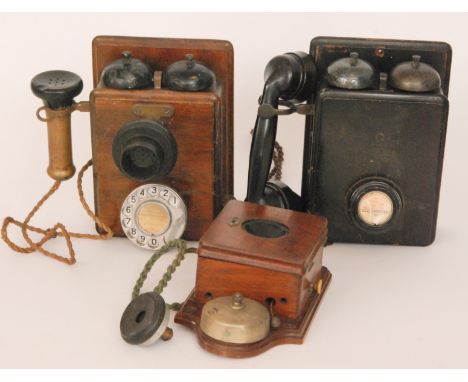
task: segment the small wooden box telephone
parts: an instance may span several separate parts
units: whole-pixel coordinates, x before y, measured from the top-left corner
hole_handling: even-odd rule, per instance
[[[278,208],[233,200],[229,202],[202,237],[199,244],[196,286],[175,317],[176,322],[194,329],[203,348],[216,354],[239,358],[257,355],[276,345],[290,343],[301,344],[331,278],[331,274],[322,264],[323,246],[327,237],[327,221],[322,217]]]

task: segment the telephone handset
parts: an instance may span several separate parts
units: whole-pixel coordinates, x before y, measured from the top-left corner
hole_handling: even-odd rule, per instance
[[[47,172],[53,179],[61,181],[71,178],[75,172],[72,156],[71,129],[71,113],[76,110],[83,111],[89,111],[89,103],[85,102],[75,103],[74,98],[80,94],[83,88],[83,83],[80,77],[74,73],[61,70],[54,70],[41,73],[35,76],[31,82],[31,89],[36,96],[43,100],[44,106],[38,110],[37,116],[42,121],[47,122],[48,130],[49,164]],[[40,115],[41,111],[45,111],[46,116],[45,118]]]
[[[311,56],[303,52],[293,52],[274,57],[267,65],[265,71],[265,83],[253,134],[250,155],[247,196],[245,201],[301,211],[303,207],[300,196],[295,193],[283,183],[278,181],[267,181],[272,161],[273,152],[276,135],[278,116],[282,114],[282,110],[277,110],[282,100],[292,107],[285,113],[289,114],[299,110],[297,104],[307,100],[311,97],[316,75],[316,69],[315,64]]]

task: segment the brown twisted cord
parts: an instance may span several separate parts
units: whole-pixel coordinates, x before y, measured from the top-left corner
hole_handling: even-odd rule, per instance
[[[284,152],[282,147],[276,140],[275,142],[273,156],[273,160],[274,166],[271,170],[269,174],[268,180],[271,180],[274,176],[274,179],[280,181],[282,177],[282,167],[284,160]]]
[[[57,223],[50,229],[43,229],[29,225],[30,221],[40,208],[49,198],[53,194],[57,191],[61,184],[61,181],[56,181],[46,194],[36,204],[23,222],[18,221],[10,217],[5,217],[1,230],[1,237],[10,248],[17,252],[27,254],[37,251],[58,261],[71,265],[76,263],[75,254],[70,237],[100,240],[111,238],[113,234],[110,228],[101,221],[91,210],[84,197],[82,186],[82,180],[84,173],[92,164],[92,160],[89,160],[82,168],[78,174],[77,185],[80,202],[87,213],[99,227],[106,232],[102,234],[85,234],[69,232],[62,223]],[[43,245],[52,238],[59,236],[64,236],[69,253],[69,257],[60,256],[43,248]],[[9,224],[13,224],[21,228],[22,235],[30,247],[21,247],[11,241],[8,236],[7,229]],[[44,236],[37,242],[33,242],[29,236],[28,231],[36,232]]]
[[[186,253],[196,253],[196,247],[187,248],[187,242],[181,239],[176,239],[171,241],[153,253],[151,257],[145,265],[136,282],[132,292],[132,300],[138,296],[148,274],[158,259],[163,255],[176,247],[178,249],[178,253],[176,257],[168,267],[166,271],[157,285],[153,290],[156,293],[161,294],[171,279],[173,274],[184,259]],[[173,310],[179,310],[180,303],[172,303],[169,307]]]

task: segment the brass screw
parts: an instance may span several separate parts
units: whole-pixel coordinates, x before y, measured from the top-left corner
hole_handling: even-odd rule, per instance
[[[385,54],[384,49],[380,48],[378,48],[375,50],[375,54],[376,56],[381,58],[384,57]]]
[[[314,286],[314,288],[318,295],[320,295],[321,294],[323,282],[322,279],[319,279]]]
[[[161,336],[161,338],[163,341],[167,341],[171,339],[173,336],[173,332],[172,328],[168,327],[167,327]]]
[[[232,300],[231,307],[234,309],[240,309],[244,307],[243,297],[241,293],[237,292],[232,296]]]
[[[235,217],[231,219],[228,223],[231,227],[234,226],[238,225],[240,221],[237,217]]]
[[[281,325],[281,319],[277,316],[273,316],[271,320],[271,324],[272,328],[276,329],[277,328]]]

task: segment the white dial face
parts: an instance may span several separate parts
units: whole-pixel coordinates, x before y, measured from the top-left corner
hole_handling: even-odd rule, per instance
[[[125,233],[130,240],[136,244],[146,249],[155,250],[164,245],[170,241],[181,237],[185,229],[187,218],[187,213],[185,203],[175,190],[169,187],[158,184],[146,184],[135,189],[129,194],[122,205],[120,218],[122,227]]]
[[[382,191],[373,190],[366,193],[360,198],[357,207],[358,218],[366,224],[372,226],[381,226],[387,223],[392,218],[394,211],[394,205],[392,200],[388,194]]]

